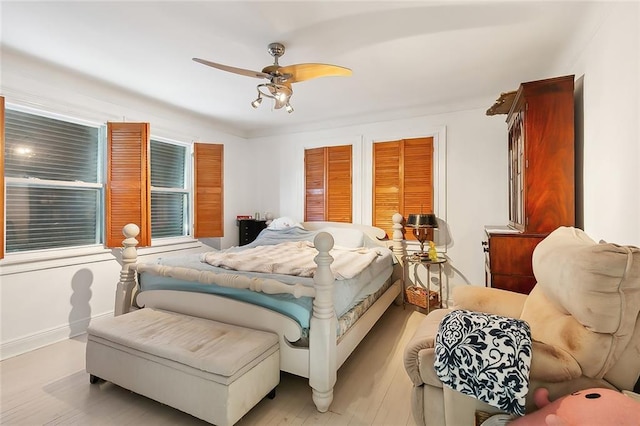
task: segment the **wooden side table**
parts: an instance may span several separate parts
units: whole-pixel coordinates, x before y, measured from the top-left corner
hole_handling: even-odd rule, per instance
[[[403,289],[402,293],[403,301],[403,306],[408,303],[421,307],[428,313],[433,309],[443,308],[444,284],[442,278],[444,265],[449,261],[443,257],[439,257],[434,262],[425,256],[419,256],[415,254],[403,256]],[[438,266],[438,275],[439,283],[437,291],[431,291],[431,267]],[[426,287],[418,278],[418,267],[425,267],[427,274]],[[413,285],[408,285],[408,276],[409,270],[413,265],[413,271],[414,281]]]

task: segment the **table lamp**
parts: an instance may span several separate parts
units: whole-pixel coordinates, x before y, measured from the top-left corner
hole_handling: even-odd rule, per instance
[[[406,224],[407,227],[413,228],[413,234],[420,243],[420,251],[417,256],[427,256],[429,254],[424,252],[424,244],[428,237],[428,230],[438,227],[437,219],[434,213],[427,214],[409,214]]]

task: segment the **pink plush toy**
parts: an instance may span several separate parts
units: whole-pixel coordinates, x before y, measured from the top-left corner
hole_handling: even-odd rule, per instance
[[[539,409],[532,413],[519,418],[509,423],[509,426],[586,426],[590,425],[597,426],[613,425],[618,426],[640,426],[640,402],[619,392],[604,388],[593,388],[575,392],[569,395],[564,396],[552,402],[548,398],[548,389],[540,388],[534,392],[534,400]]]

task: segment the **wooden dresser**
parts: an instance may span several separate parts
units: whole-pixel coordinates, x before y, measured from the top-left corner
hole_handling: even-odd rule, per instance
[[[535,284],[532,268],[531,257],[535,246],[558,226],[575,226],[575,169],[574,108],[574,75],[523,83],[516,93],[507,116],[508,134],[509,184],[509,226],[485,226],[485,239],[483,243],[486,265],[486,285],[528,294]]]

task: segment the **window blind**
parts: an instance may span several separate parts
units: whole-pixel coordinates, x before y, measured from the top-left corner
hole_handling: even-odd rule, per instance
[[[175,193],[157,192],[152,189],[151,196],[151,216],[152,238],[157,238],[181,236],[188,234],[187,220],[188,202],[187,194]]]
[[[176,188],[181,189],[185,189],[185,173],[186,147],[174,144],[151,140],[151,185],[155,187]]]
[[[6,218],[6,252],[16,252],[96,244],[101,243],[100,222],[102,191],[100,172],[100,147],[99,128],[87,126],[20,111],[5,110],[5,148]]]
[[[151,234],[153,238],[181,236],[187,235],[189,230],[188,217],[188,210],[189,200],[186,185],[186,169],[187,147],[159,141],[151,140]]]

